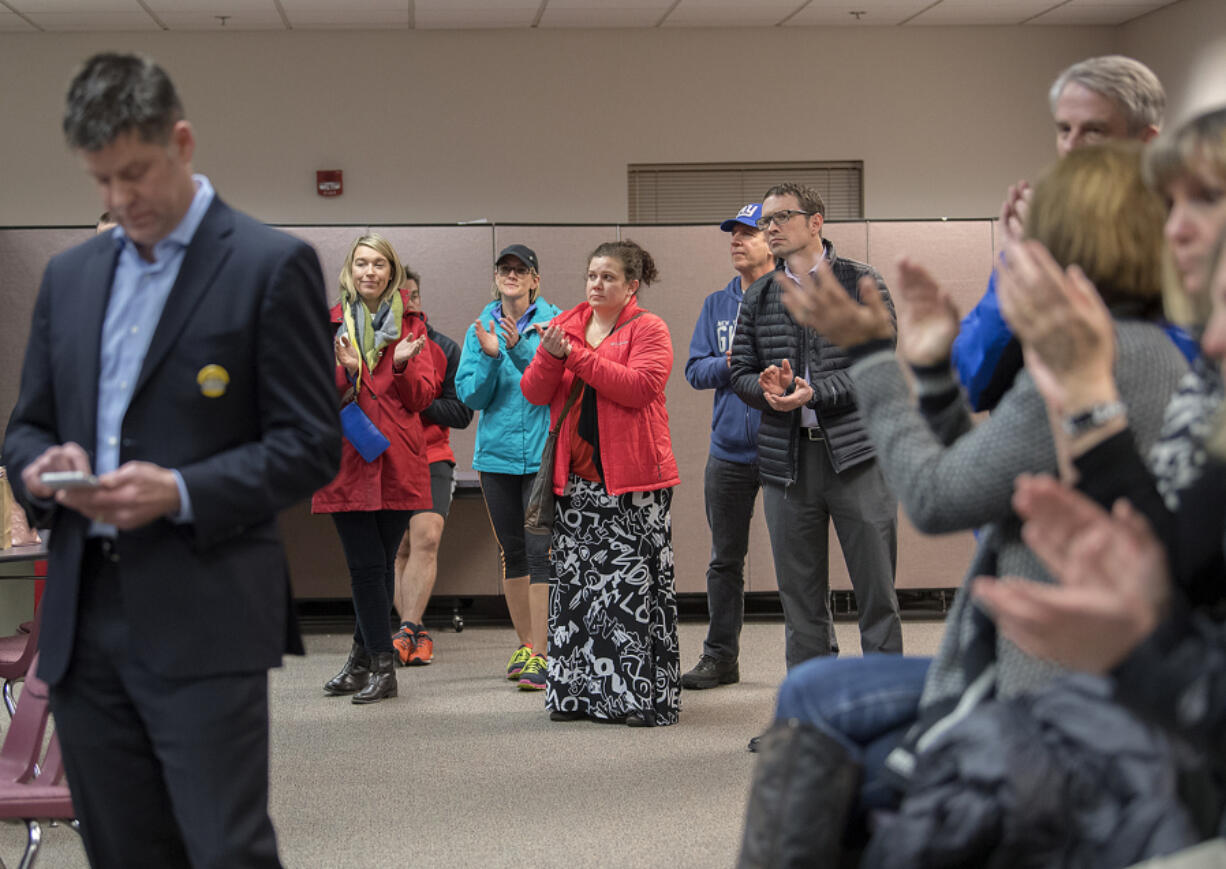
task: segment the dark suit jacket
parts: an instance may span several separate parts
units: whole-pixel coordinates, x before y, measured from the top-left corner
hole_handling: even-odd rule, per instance
[[[180,470],[193,505],[194,523],[179,526],[164,519],[118,536],[119,578],[133,656],[163,676],[180,678],[252,671],[278,665],[284,651],[300,651],[286,562],[275,522],[276,513],[329,481],[336,472],[341,447],[328,312],[319,262],[311,246],[246,217],[215,198],[193,238],[154,334],[121,429],[120,462],[143,460]],[[30,500],[21,483],[21,470],[52,445],[74,440],[93,456],[95,445],[101,329],[118,256],[112,238],[103,235],[57,256],[48,263],[35,307],[17,403],[6,431],[3,454],[18,496],[39,526],[52,528],[47,585],[42,604],[41,676],[53,685],[64,675],[72,656],[82,555],[88,520],[77,512]],[[223,366],[230,379],[221,397],[206,397],[196,377],[208,364]]]

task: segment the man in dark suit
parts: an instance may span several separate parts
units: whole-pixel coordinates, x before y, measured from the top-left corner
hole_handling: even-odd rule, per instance
[[[18,399],[2,447],[19,496],[38,526],[51,528],[48,580],[43,602],[40,675],[52,685],[52,705],[88,855],[94,867],[279,867],[275,835],[269,818],[267,672],[286,651],[300,651],[285,557],[276,531],[275,514],[333,478],[339,462],[340,436],[325,295],[318,259],[310,247],[227,207],[191,168],[195,139],[171,81],[152,60],[104,53],[89,59],[70,85],[63,129],[119,227],[55,257],[47,265],[34,313]],[[97,477],[83,488],[54,488],[42,476],[53,471],[80,471]]]

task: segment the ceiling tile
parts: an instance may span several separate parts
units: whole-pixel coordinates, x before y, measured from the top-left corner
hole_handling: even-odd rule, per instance
[[[1079,25],[1119,25],[1141,16],[1157,8],[1151,5],[1115,4],[1110,6],[1098,5],[1076,5],[1070,4],[1050,11],[1031,20],[1029,24],[1070,26]]]
[[[1066,5],[1073,8],[1110,6],[1117,7],[1147,7],[1153,9],[1176,2],[1174,0],[1071,0]]]
[[[776,25],[795,11],[797,4],[794,0],[787,2],[761,2],[749,4],[741,0],[682,0],[664,21],[664,26],[759,26],[764,27]]]
[[[378,26],[398,26],[409,21],[409,0],[312,0],[279,0],[286,17],[295,26],[322,28],[333,25],[338,29],[345,29]],[[273,8],[272,0],[266,0],[268,8]]]
[[[453,0],[415,0],[415,27],[422,29],[441,29],[530,27],[534,23],[540,4],[540,0]]]
[[[535,14],[540,6],[540,0],[416,0],[415,7],[418,14],[424,11],[438,13],[447,11],[482,12],[498,12],[502,11],[515,12],[530,10]]]
[[[144,13],[139,4],[134,0],[6,0],[6,5],[23,14],[38,13],[111,13],[115,12]]]
[[[880,2],[873,0],[842,0],[838,2],[811,3],[787,21],[785,26],[839,25],[854,26],[873,26],[896,25],[913,16],[933,0],[907,0],[903,2]],[[857,20],[852,11],[866,13]]]
[[[6,10],[0,10],[0,32],[37,32],[36,29],[29,24],[19,16]]]
[[[407,12],[410,0],[346,0],[342,2],[335,0],[280,0],[281,6],[288,12],[292,10],[321,13],[331,13],[339,17],[351,12],[362,14],[373,11],[390,12]],[[267,6],[272,7],[272,0],[267,0]]]
[[[108,13],[47,13],[29,14],[27,17],[43,30],[51,32],[88,32],[145,31],[161,29],[149,15],[142,11],[137,13],[124,12]]]
[[[546,9],[546,14],[555,11],[580,10],[591,10],[617,12],[628,12],[647,13],[653,11],[661,15],[673,5],[674,0],[619,0],[613,4],[606,0],[549,0]]]
[[[165,12],[154,10],[159,19],[172,31],[198,31],[285,30],[285,24],[275,10],[262,12],[227,12],[223,6],[211,13],[189,12]],[[228,16],[224,26],[217,16]]]
[[[1179,0],[1025,0],[730,0],[546,0],[540,26],[560,28],[653,27],[662,21],[666,27],[764,27],[786,22],[785,26],[893,26],[905,21],[912,25],[1009,25],[1024,22],[1048,25],[1117,25]],[[542,9],[541,0],[278,0],[294,29],[339,29],[408,27],[409,9],[413,6],[413,26],[423,29],[474,29],[530,27]],[[14,33],[32,28],[8,8],[18,10],[41,28],[57,31],[153,30],[157,27],[136,0],[6,0],[0,8],[0,29]],[[208,30],[218,27],[216,15],[231,16],[226,26],[233,29],[276,29],[284,26],[273,0],[142,0],[159,19],[174,30]],[[858,20],[851,12],[864,12]]]
[[[987,26],[1018,25],[1033,17],[1037,13],[1014,9],[980,8],[947,8],[942,5],[913,16],[907,22],[908,26],[925,25],[954,26]]]
[[[417,12],[415,19],[415,29],[485,29],[530,28],[535,20],[536,9],[528,13],[496,10],[475,14],[471,12],[453,12],[445,11],[426,13]]]
[[[277,16],[275,5],[271,0],[144,0],[145,5],[160,17],[162,13],[182,13],[237,16],[242,15],[264,17],[268,15]]]
[[[551,1],[540,21],[540,27],[602,28],[633,27],[653,27],[663,15],[667,8],[645,8],[641,7],[621,8],[598,7],[572,8],[556,8]]]
[[[409,23],[408,8],[397,10],[373,10],[346,8],[337,8],[326,12],[286,10],[286,16],[289,20],[291,27],[305,29],[361,29],[408,28]]]

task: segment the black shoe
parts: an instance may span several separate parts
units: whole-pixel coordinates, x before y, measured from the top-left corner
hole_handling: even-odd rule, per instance
[[[607,725],[622,725],[627,723],[627,716],[605,717],[589,716],[591,721],[598,724]]]
[[[398,696],[398,688],[395,669],[396,652],[376,652],[371,657],[371,668],[364,687],[351,698],[352,703],[361,705],[377,702],[383,699]]]
[[[747,746],[747,750],[752,753],[758,753],[760,745],[761,736],[755,736],[750,739]]]
[[[739,669],[737,661],[721,661],[711,656],[703,654],[693,669],[682,675],[681,684],[683,688],[696,690],[712,688],[725,684],[739,683]]]
[[[325,684],[324,691],[330,695],[341,695],[352,694],[362,689],[366,684],[370,669],[371,660],[368,651],[356,641],[352,646],[349,656],[341,671]]]
[[[566,722],[580,720],[586,717],[583,713],[575,711],[566,711],[552,710],[549,714],[549,720],[556,722]]]
[[[625,725],[636,728],[653,726],[644,713],[635,712],[628,714],[625,718]]]

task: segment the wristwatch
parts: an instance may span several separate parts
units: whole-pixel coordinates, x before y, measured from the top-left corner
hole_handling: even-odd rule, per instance
[[[1077,438],[1098,429],[1110,421],[1122,416],[1126,413],[1125,405],[1119,400],[1095,404],[1080,412],[1065,416],[1062,421],[1062,428],[1067,435],[1073,438]]]

